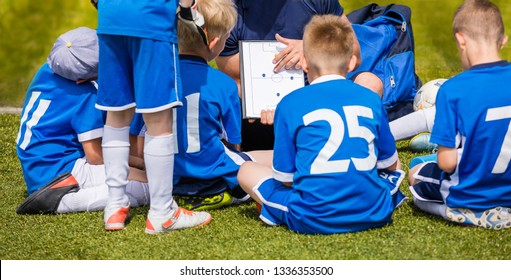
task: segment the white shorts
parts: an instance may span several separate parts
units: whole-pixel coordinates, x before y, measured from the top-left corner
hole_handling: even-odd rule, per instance
[[[61,200],[56,213],[65,213],[103,210],[106,205],[108,198],[108,187],[105,182],[105,169],[104,165],[94,165],[88,164],[84,157],[77,160],[71,173],[78,182],[80,189],[76,192],[66,194]],[[149,202],[148,184],[136,181],[129,181],[126,190],[128,196],[132,207],[147,205]]]

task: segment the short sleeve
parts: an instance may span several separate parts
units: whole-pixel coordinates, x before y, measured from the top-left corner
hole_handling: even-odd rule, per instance
[[[382,104],[381,109],[380,128],[379,132],[378,147],[377,146],[378,151],[377,168],[382,169],[386,168],[392,165],[398,158],[397,151],[394,138],[390,130],[388,119],[386,111]]]
[[[296,152],[295,144],[293,139],[294,135],[290,126],[290,119],[286,117],[286,109],[278,105],[275,114],[274,122],[275,140],[274,149],[273,170],[274,178],[279,181],[284,182],[293,182],[293,176],[296,170],[295,164]]]
[[[104,118],[104,112],[101,111],[95,108],[96,98],[96,93],[85,93],[80,96],[82,97],[76,107],[73,117],[71,121],[71,126],[78,136],[78,140],[82,142],[102,137],[103,136]]]
[[[435,106],[436,106],[435,121],[432,131],[430,141],[439,145],[450,148],[456,148],[457,125],[455,109],[453,100],[449,100],[449,86],[447,81],[439,90],[437,96]]]
[[[237,144],[241,143],[241,108],[239,99],[238,94],[238,90],[237,86],[235,82],[229,78],[228,87],[225,100],[223,105],[221,109],[222,113],[222,123],[224,127],[225,132],[227,136],[226,140],[232,144]]]

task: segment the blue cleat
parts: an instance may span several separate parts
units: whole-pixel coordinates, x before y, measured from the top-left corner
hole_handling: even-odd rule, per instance
[[[437,154],[431,154],[429,155],[419,156],[412,159],[409,166],[410,169],[419,164],[429,162],[437,162]]]
[[[430,142],[430,139],[431,133],[427,132],[423,133],[420,133],[412,138],[410,141],[409,146],[410,150],[414,152],[435,152],[437,149],[438,145]]]

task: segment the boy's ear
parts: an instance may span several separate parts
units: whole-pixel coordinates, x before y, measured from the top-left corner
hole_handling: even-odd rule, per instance
[[[508,36],[504,35],[502,40],[501,42],[500,49],[502,49],[506,44],[508,40]]]
[[[209,44],[208,47],[209,51],[212,51],[216,45],[216,43],[217,45],[220,39],[219,37],[217,37],[213,38],[210,42],[209,40]]]
[[[302,54],[300,59],[300,63],[302,70],[306,73],[310,72],[309,71],[308,63],[305,57],[302,52]]]
[[[455,39],[459,47],[463,50],[466,48],[466,41],[465,37],[463,33],[458,32],[456,33],[455,34]]]
[[[357,65],[357,62],[358,60],[356,55],[352,55],[348,64],[348,67],[347,72],[350,72],[356,69]]]

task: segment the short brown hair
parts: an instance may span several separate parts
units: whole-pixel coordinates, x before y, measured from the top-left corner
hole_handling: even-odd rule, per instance
[[[197,0],[197,9],[204,17],[205,24],[204,28],[209,39],[223,36],[231,31],[235,24],[237,19],[237,12],[233,1],[229,0]],[[178,42],[180,50],[195,50],[204,47],[203,40],[197,31],[192,30],[184,24],[178,21]]]
[[[467,0],[459,7],[455,13],[453,21],[453,34],[460,32],[477,41],[483,41],[494,44],[500,45],[505,35],[503,21],[501,13],[498,7],[488,0]]]
[[[310,68],[322,69],[326,68],[330,69],[337,68],[346,73],[348,65],[353,53],[354,32],[349,22],[338,16],[332,15],[315,15],[305,27],[303,40],[304,48],[304,54]]]

